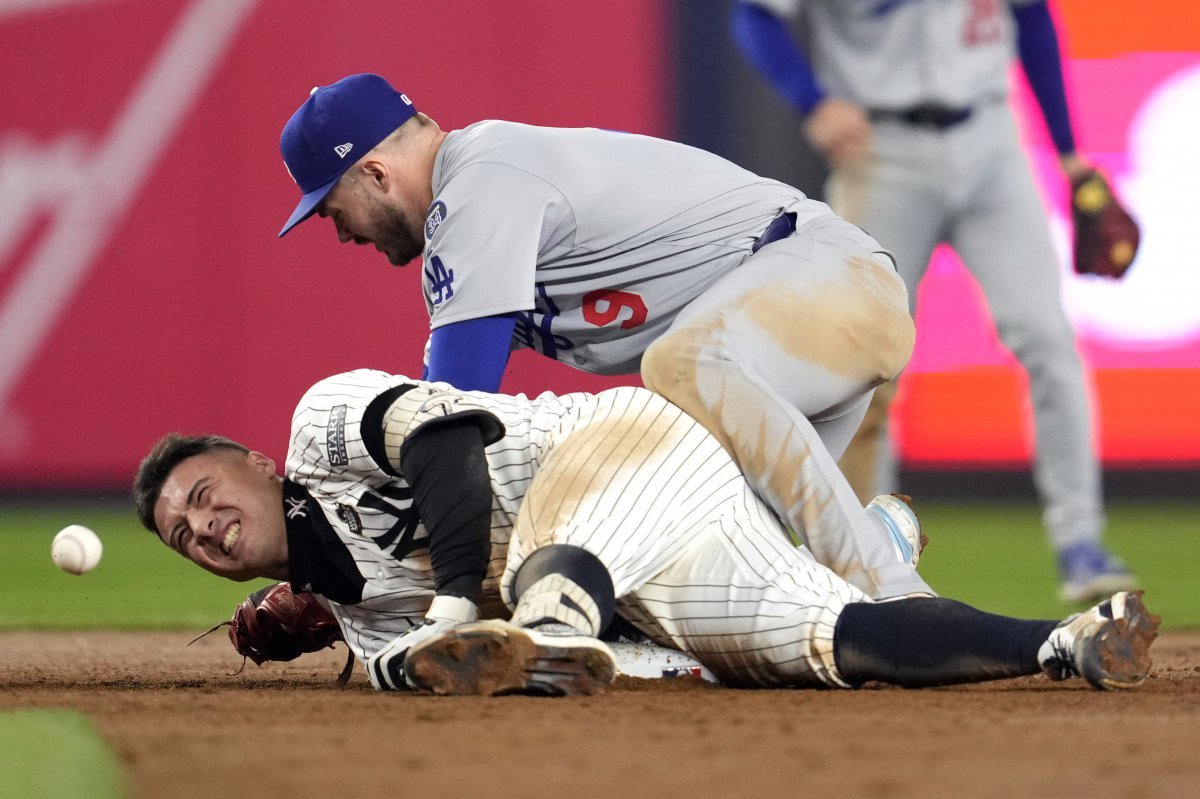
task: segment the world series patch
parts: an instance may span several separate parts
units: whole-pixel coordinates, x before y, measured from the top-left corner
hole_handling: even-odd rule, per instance
[[[445,204],[438,199],[431,207],[425,223],[425,237],[427,241],[431,240],[435,232],[447,215],[447,210]]]

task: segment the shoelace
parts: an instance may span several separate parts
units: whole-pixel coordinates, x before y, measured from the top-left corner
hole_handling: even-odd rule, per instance
[[[1060,642],[1051,640],[1052,656],[1041,663],[1042,667],[1053,680],[1064,680],[1080,674],[1073,661],[1072,654],[1070,650]]]

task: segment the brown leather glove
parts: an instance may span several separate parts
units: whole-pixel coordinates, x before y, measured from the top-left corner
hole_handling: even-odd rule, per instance
[[[188,646],[223,626],[229,626],[229,638],[238,653],[260,665],[267,661],[290,661],[305,653],[333,646],[335,642],[343,640],[337,620],[310,594],[293,594],[288,583],[279,583],[254,592],[236,607],[230,620],[221,622],[190,641]],[[347,661],[337,681],[338,687],[345,687],[353,671],[354,653],[348,648]]]
[[[279,583],[253,592],[235,610],[229,623],[229,637],[236,651],[259,665],[267,661],[290,661],[305,653],[333,646],[336,641],[342,640],[340,629],[334,617],[309,594],[293,594],[288,583]]]
[[[1115,197],[1106,179],[1097,170],[1090,170],[1071,182],[1072,217],[1074,228],[1073,262],[1075,271],[1080,274],[1093,274],[1115,279],[1123,277],[1133,261],[1140,241],[1139,229],[1135,221]]]

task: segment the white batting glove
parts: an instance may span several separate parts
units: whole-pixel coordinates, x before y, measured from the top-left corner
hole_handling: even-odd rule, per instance
[[[477,607],[470,599],[439,595],[434,598],[423,622],[400,635],[367,660],[367,671],[373,687],[379,691],[409,690],[413,687],[408,681],[403,668],[408,651],[414,646],[426,640],[451,629],[460,624],[477,620],[479,616]]]

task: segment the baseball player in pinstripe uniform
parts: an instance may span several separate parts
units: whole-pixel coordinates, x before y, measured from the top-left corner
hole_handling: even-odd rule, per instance
[[[605,687],[617,673],[616,657],[598,637],[615,613],[658,644],[688,652],[727,685],[852,687],[874,679],[915,687],[1046,672],[1053,680],[1080,675],[1096,688],[1129,688],[1144,679],[1157,623],[1136,594],[1123,593],[1067,621],[1027,621],[991,616],[950,600],[928,597],[877,603],[788,542],[780,521],[750,488],[719,442],[683,411],[646,389],[629,387],[588,395],[499,397],[362,369],[323,380],[306,393],[295,413],[284,479],[276,475],[272,460],[223,438],[167,436],[147,456],[134,483],[140,519],[166,544],[208,571],[235,579],[270,577],[323,596],[378,690],[420,689],[441,694],[591,694]],[[806,497],[822,497],[822,471],[802,471]],[[846,513],[868,513],[855,503]]]
[[[444,132],[378,75],[354,75],[315,90],[286,125],[280,142],[284,160],[304,195],[280,235],[313,214],[331,219],[342,242],[373,245],[397,266],[423,254],[423,286],[431,327],[425,377],[468,389],[497,391],[512,348],[529,348],[583,370],[604,374],[640,373],[645,384],[696,418],[726,447],[757,490],[800,536],[820,562],[874,598],[933,593],[907,559],[898,563],[884,513],[843,515],[839,509],[860,506],[836,477],[836,461],[858,426],[874,387],[898,373],[912,352],[913,328],[904,287],[889,256],[873,239],[790,186],[754,175],[710,153],[660,139],[596,129],[556,129],[487,120],[456,131]],[[820,470],[820,479],[801,479],[803,470]],[[802,494],[804,488],[826,492],[816,498]]]
[[[1093,447],[1088,392],[1072,329],[1061,305],[1058,268],[1043,207],[1019,143],[1017,127],[1008,102],[1008,68],[1016,48],[1055,145],[1063,173],[1073,181],[1091,168],[1076,152],[1065,97],[1055,27],[1045,0],[741,0],[733,5],[734,36],[748,58],[804,117],[805,134],[832,164],[826,192],[833,209],[883,242],[895,255],[912,301],[936,244],[951,244],[982,289],[1000,338],[1028,374],[1036,437],[1034,479],[1045,508],[1044,521],[1059,564],[1063,599],[1086,602],[1115,590],[1132,588],[1136,579],[1101,543],[1104,524],[1100,470]],[[881,387],[842,465],[860,497],[895,489],[895,465],[887,445],[887,409],[895,384]],[[794,40],[785,21],[799,19],[803,45]]]

